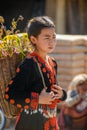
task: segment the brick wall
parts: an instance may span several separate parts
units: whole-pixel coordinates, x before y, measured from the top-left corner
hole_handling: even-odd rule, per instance
[[[51,55],[56,59],[58,66],[58,74],[57,78],[60,85],[60,86],[66,90],[67,90],[69,84],[74,76],[81,73],[87,73],[87,36],[85,35],[57,35],[57,43],[56,47],[54,51]]]

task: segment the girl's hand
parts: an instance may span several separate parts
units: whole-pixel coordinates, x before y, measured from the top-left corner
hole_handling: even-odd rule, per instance
[[[54,92],[54,97],[57,99],[61,98],[63,95],[63,91],[61,87],[57,85],[53,85],[51,90]]]
[[[50,93],[46,92],[46,89],[43,89],[40,94],[39,97],[39,104],[51,104],[53,100],[54,102],[55,99],[54,94],[55,93],[51,91]]]

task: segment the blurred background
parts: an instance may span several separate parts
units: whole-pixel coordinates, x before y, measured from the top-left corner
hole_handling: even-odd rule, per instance
[[[56,25],[56,32],[62,34],[86,34],[87,32],[87,13],[87,1],[85,0],[11,0],[13,1],[7,0],[9,1],[5,1],[2,5],[1,3],[0,10],[0,15],[2,15],[5,19],[5,21],[7,28],[10,26],[11,19],[15,17],[16,18],[20,15],[22,15],[24,17],[24,21],[19,23],[18,27],[19,27],[21,31],[23,31],[25,27],[27,22],[31,17],[36,16],[43,15],[47,15],[52,17]],[[3,0],[0,1],[3,2]]]
[[[75,75],[83,73],[87,73],[87,0],[11,0],[13,1],[7,0],[0,6],[0,15],[4,17],[5,21],[5,25],[7,29],[9,29],[11,24],[11,20],[14,18],[16,19],[20,15],[21,15],[25,18],[24,19],[23,21],[18,23],[17,28],[18,29],[22,32],[23,32],[29,19],[35,16],[46,15],[50,16],[53,20],[56,26],[57,40],[57,44],[56,48],[52,54],[51,54],[56,60],[58,64],[58,81],[61,87],[62,87],[66,90],[67,90],[70,83]],[[3,130],[13,130],[14,124],[14,118],[13,120],[13,124],[11,129],[10,127],[12,123],[12,120],[7,119],[5,126],[6,129]],[[4,0],[0,0],[1,4],[3,1]],[[87,109],[87,104],[86,106],[86,111]],[[86,123],[87,121],[87,116],[86,118]],[[87,110],[86,113],[87,115]]]

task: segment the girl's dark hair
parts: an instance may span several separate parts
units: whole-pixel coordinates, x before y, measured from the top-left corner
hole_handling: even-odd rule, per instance
[[[33,36],[37,37],[40,33],[43,28],[55,28],[55,26],[51,18],[47,16],[39,16],[35,17],[29,20],[27,26],[26,27],[26,31],[28,34],[29,38],[31,37],[29,36]]]

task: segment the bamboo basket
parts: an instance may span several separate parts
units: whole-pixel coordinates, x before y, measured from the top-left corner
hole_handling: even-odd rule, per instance
[[[20,55],[15,54],[11,57],[7,57],[3,59],[0,59],[0,106],[2,110],[7,118],[12,118],[18,115],[19,111],[19,110],[16,106],[12,105],[6,101],[4,97],[5,89],[5,88],[8,84],[12,77],[13,78],[14,77],[16,73],[16,69],[17,65],[21,62],[20,57]]]
[[[5,89],[11,79],[15,76],[16,72],[16,70],[17,66],[18,66],[25,56],[26,54],[26,50],[29,51],[30,51],[28,47],[29,47],[29,43],[30,44],[28,39],[27,34],[23,34],[25,33],[22,34],[18,34],[19,39],[20,37],[20,42],[19,46],[21,47],[21,51],[22,53],[23,52],[23,56],[20,52],[19,50],[19,53],[13,53],[10,57],[9,55],[5,57],[0,57],[0,106],[2,110],[7,118],[12,118],[17,116],[20,111],[20,109],[15,106],[10,104],[10,103],[6,101],[4,97],[5,91]]]

